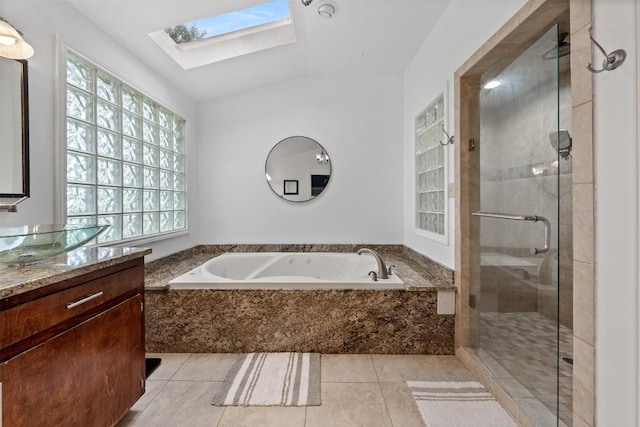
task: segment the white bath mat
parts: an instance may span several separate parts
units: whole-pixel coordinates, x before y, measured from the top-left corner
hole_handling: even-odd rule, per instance
[[[315,406],[320,405],[320,353],[251,353],[240,355],[225,379],[221,389],[213,399],[212,405],[221,406]]]
[[[500,405],[484,387],[478,382],[441,382],[407,381],[425,424],[429,427],[516,427],[517,425]]]

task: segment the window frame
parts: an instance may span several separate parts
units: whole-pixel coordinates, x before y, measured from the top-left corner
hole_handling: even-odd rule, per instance
[[[146,234],[125,238],[121,234],[119,240],[92,242],[98,246],[122,246],[152,242],[189,234],[189,222],[188,155],[188,141],[189,137],[188,122],[176,108],[169,107],[169,103],[162,102],[142,87],[100,61],[69,46],[59,39],[57,61],[58,78],[56,79],[58,86],[58,112],[55,123],[58,128],[56,133],[58,161],[56,163],[56,214],[57,222],[65,224],[70,220],[67,211],[67,112],[67,57],[72,55],[85,62],[95,69],[93,79],[94,85],[97,79],[97,73],[101,72],[117,80],[120,87],[119,91],[121,96],[123,86],[127,87],[141,95],[140,105],[143,109],[143,99],[147,100],[166,110],[176,117],[183,121],[183,144],[182,148],[184,177],[184,209],[179,209],[184,211],[184,228],[158,232],[151,234]],[[143,115],[140,111],[141,125],[140,146],[144,146],[142,130]],[[92,185],[96,190],[96,198],[99,185],[96,178]],[[86,216],[93,216],[97,219],[102,215],[98,211]],[[113,214],[124,214],[124,208],[121,203],[118,212]],[[96,139],[95,144],[94,160],[98,158]],[[98,127],[97,122],[92,124],[94,135]],[[122,127],[120,123],[120,143],[122,146]],[[92,91],[97,101],[97,88]],[[124,181],[117,187],[124,190]],[[144,217],[144,212],[141,207],[141,221]],[[139,189],[144,193],[144,183]],[[160,219],[158,215],[158,231],[160,228]],[[141,159],[140,167],[144,169],[144,164]],[[124,160],[121,155],[119,161],[123,164]],[[160,186],[158,182],[158,194],[160,194]],[[170,170],[175,173],[175,166]],[[160,206],[156,212],[161,213]],[[98,106],[93,105],[94,111]],[[118,120],[122,118],[122,112]],[[123,227],[121,223],[121,232]]]
[[[414,233],[418,236],[444,244],[449,244],[449,171],[450,167],[449,162],[449,144],[447,144],[447,137],[442,129],[447,129],[449,123],[448,116],[448,91],[445,85],[445,89],[436,96],[420,113],[415,116],[413,124],[413,133],[414,139],[413,144],[414,188],[414,196],[413,223]],[[429,190],[425,189],[421,191],[420,180],[421,173],[427,174],[428,170],[420,171],[420,164],[419,139],[422,134],[420,131],[420,120],[441,101],[442,98],[442,117],[433,124],[434,129],[441,129],[434,131],[437,136],[437,141],[443,145],[443,162],[442,166],[437,166],[434,170],[443,169],[443,184],[431,192],[443,191],[443,208],[441,213],[439,209],[436,213],[443,216],[443,233],[441,234],[420,227],[420,214],[428,212],[421,209],[421,201],[420,196],[421,192],[427,194]],[[448,135],[453,133],[447,130]],[[424,133],[428,132],[425,128]]]

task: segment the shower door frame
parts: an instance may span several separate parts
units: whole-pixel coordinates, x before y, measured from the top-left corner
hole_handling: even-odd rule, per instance
[[[502,70],[549,30],[558,21],[571,22],[571,33],[574,33],[574,20],[584,18],[581,14],[569,13],[569,1],[547,0],[530,0],[523,7],[456,71],[454,78],[455,120],[455,196],[456,224],[455,247],[455,280],[458,291],[456,301],[456,354],[479,378],[483,383],[514,417],[526,425],[532,423],[517,404],[492,376],[481,360],[468,348],[479,347],[479,325],[480,311],[478,306],[473,307],[473,295],[480,295],[480,265],[479,256],[473,256],[480,253],[480,220],[471,214],[480,210],[480,152],[482,145],[480,138],[480,78],[490,70]],[[584,372],[594,368],[592,364],[574,366],[574,376],[577,368]],[[578,65],[572,58],[571,67],[572,77]]]

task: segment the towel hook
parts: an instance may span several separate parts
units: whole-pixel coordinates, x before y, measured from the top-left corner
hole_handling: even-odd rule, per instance
[[[608,55],[600,44],[593,38],[592,33],[592,28],[589,28],[589,36],[591,40],[595,45],[602,53],[605,57],[602,69],[594,69],[591,64],[586,65],[588,70],[593,73],[600,73],[604,71],[609,71],[614,70],[620,66],[625,61],[626,57],[626,51],[622,49],[615,50]]]
[[[441,141],[439,141],[440,144],[444,146],[451,144],[454,144],[454,136],[450,136],[445,129],[444,124],[442,124],[442,130],[446,136],[447,137],[447,141],[448,142],[444,143]]]

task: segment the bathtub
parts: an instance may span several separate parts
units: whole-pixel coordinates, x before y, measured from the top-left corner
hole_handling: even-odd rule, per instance
[[[212,259],[169,282],[171,289],[245,289],[249,290],[272,289],[404,289],[403,281],[395,274],[390,275],[388,279],[379,279],[374,282],[368,274],[371,271],[378,271],[377,263],[374,257],[368,254],[358,255],[354,253],[274,253],[226,253]]]

